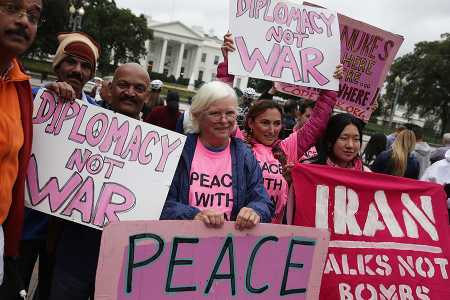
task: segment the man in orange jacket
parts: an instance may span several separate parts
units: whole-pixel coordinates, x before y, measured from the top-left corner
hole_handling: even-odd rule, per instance
[[[34,41],[41,16],[42,6],[42,0],[33,0],[11,1],[0,0],[0,132],[0,276],[0,286],[3,282],[3,262],[7,263],[19,254],[19,247],[24,215],[24,193],[25,177],[31,152],[32,138],[32,99],[29,78],[24,72],[16,58],[26,51]],[[5,281],[12,275],[9,269],[5,267]]]

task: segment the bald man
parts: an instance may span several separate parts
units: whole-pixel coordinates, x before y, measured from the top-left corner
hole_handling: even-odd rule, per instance
[[[145,100],[149,97],[149,92],[150,78],[146,70],[142,68],[139,64],[133,63],[129,63],[121,66],[116,70],[113,80],[110,85],[111,99],[110,107],[114,111],[135,119],[140,119],[140,113],[144,105]]]
[[[51,300],[81,300],[94,299],[93,296],[95,285],[95,277],[100,246],[101,235],[101,231],[72,222],[65,222],[62,234],[56,252],[56,258],[50,297]],[[116,70],[114,77],[109,86],[111,97],[110,107],[114,112],[122,114],[135,119],[140,119],[140,113],[144,104],[144,100],[148,97],[150,81],[147,71],[137,64],[133,63],[129,63],[121,66]]]

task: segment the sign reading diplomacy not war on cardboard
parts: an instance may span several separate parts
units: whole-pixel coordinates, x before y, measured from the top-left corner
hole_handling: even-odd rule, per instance
[[[33,142],[32,155],[26,180],[26,205],[36,210],[95,228],[100,229],[109,222],[128,220],[155,220],[159,219],[184,143],[185,137],[179,134],[135,120],[119,114],[77,101],[64,103],[56,100],[54,94],[41,89],[34,102],[33,123]]]
[[[247,76],[288,83],[331,90],[338,90],[339,85],[337,80],[332,76],[339,62],[340,54],[340,43],[338,19],[336,13],[325,9],[297,4],[292,2],[276,0],[230,0],[230,30],[233,34],[236,51],[229,54],[228,70],[230,74]]]
[[[340,14],[339,18],[341,41],[341,62],[344,67],[344,77],[340,80],[338,97],[336,107],[368,122],[372,113],[381,89],[391,65],[403,41],[403,37],[383,30]],[[318,100],[320,90],[303,86],[277,82],[274,87],[279,91],[288,94],[313,100]]]
[[[150,221],[146,222],[124,222],[110,225],[103,231],[99,261],[97,270],[95,300],[117,300],[172,299],[176,300],[189,299],[271,299],[317,299],[328,242],[328,230],[280,225],[260,224],[251,230],[241,231],[234,230],[234,222],[226,222],[221,229],[208,229],[203,223],[196,221]]]
[[[368,173],[316,165],[300,165],[293,170],[294,189],[301,192],[297,194],[294,225],[317,227],[330,230],[330,243],[321,286],[320,299],[338,299],[345,300],[368,299],[413,300],[450,299],[449,272],[449,261],[450,249],[448,217],[446,205],[446,196],[442,186],[426,182],[372,173]]]

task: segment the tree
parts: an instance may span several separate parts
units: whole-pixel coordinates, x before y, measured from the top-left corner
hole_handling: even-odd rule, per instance
[[[93,1],[92,7],[86,11],[83,27],[87,33],[94,37],[102,47],[102,53],[99,62],[99,71],[105,75],[114,71],[118,64],[132,61],[136,62],[146,54],[145,42],[152,38],[152,31],[148,28],[146,18],[142,15],[137,18],[129,9],[118,9],[114,3],[110,4],[105,0]]]
[[[93,37],[101,47],[101,52],[98,67],[100,73],[104,75],[112,73],[119,63],[123,63],[132,61],[136,62],[146,54],[145,42],[152,38],[152,31],[148,28],[145,16],[135,16],[129,9],[119,9],[116,5],[114,1],[102,0],[91,0],[83,18],[82,27],[82,31],[87,33]],[[38,35],[33,47],[29,52],[30,56],[35,57],[44,58],[55,53],[57,48],[57,33],[66,31],[70,31],[68,27],[69,14],[68,9],[69,5],[69,1],[51,0],[46,0],[44,4],[43,16],[47,21],[38,28]]]
[[[43,0],[44,8],[42,12],[42,17],[45,21],[39,25],[37,36],[32,46],[27,53],[28,56],[34,58],[45,58],[55,53],[57,48],[57,33],[67,31],[67,27],[69,15],[66,1],[56,0]]]
[[[399,104],[406,104],[408,108],[408,113],[418,112],[421,117],[427,117],[434,116],[435,120],[441,122],[441,135],[450,127],[450,34],[446,33],[441,35],[442,40],[429,42],[420,42],[415,45],[414,52],[405,55],[397,59],[391,67],[391,72],[387,79],[387,88],[386,97],[389,99],[394,99],[396,92],[395,78],[398,76],[407,80],[407,84],[403,89],[398,100]]]

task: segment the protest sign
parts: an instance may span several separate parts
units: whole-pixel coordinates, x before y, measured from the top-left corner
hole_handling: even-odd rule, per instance
[[[127,220],[155,220],[159,219],[185,140],[184,136],[164,129],[153,126],[101,108],[79,102],[65,102],[57,101],[52,93],[41,89],[34,102],[33,123],[33,148],[26,181],[26,205],[36,210],[95,228],[100,229],[108,222]]]
[[[435,184],[374,173],[366,173],[338,168],[314,165],[301,165],[293,169],[293,177],[296,194],[294,224],[319,228],[329,228],[331,236],[328,255],[324,270],[320,295],[320,299],[340,299],[344,300],[361,299],[450,299],[450,290],[448,277],[449,269],[448,263],[449,253],[448,219],[446,205],[446,196],[441,186]]]
[[[341,62],[344,67],[344,77],[340,80],[338,97],[336,108],[352,114],[366,122],[368,122],[376,104],[377,99],[391,65],[403,41],[403,37],[383,30],[340,14],[338,14],[340,28],[341,50]],[[317,100],[319,96],[320,90],[281,82],[277,82],[274,87],[279,91],[283,93],[305,98],[312,100]]]
[[[96,281],[95,300],[101,300],[188,299],[317,299],[328,243],[328,230],[282,225],[260,224],[251,230],[235,231],[233,222],[226,222],[222,228],[208,228],[200,221],[151,221],[149,222],[124,222],[109,225],[103,232]]]
[[[229,54],[228,70],[230,74],[253,77],[258,78],[332,90],[338,90],[338,81],[332,77],[340,58],[340,50],[339,27],[336,13],[322,8],[304,6],[292,2],[276,0],[230,0],[230,30],[233,35],[236,51]]]

